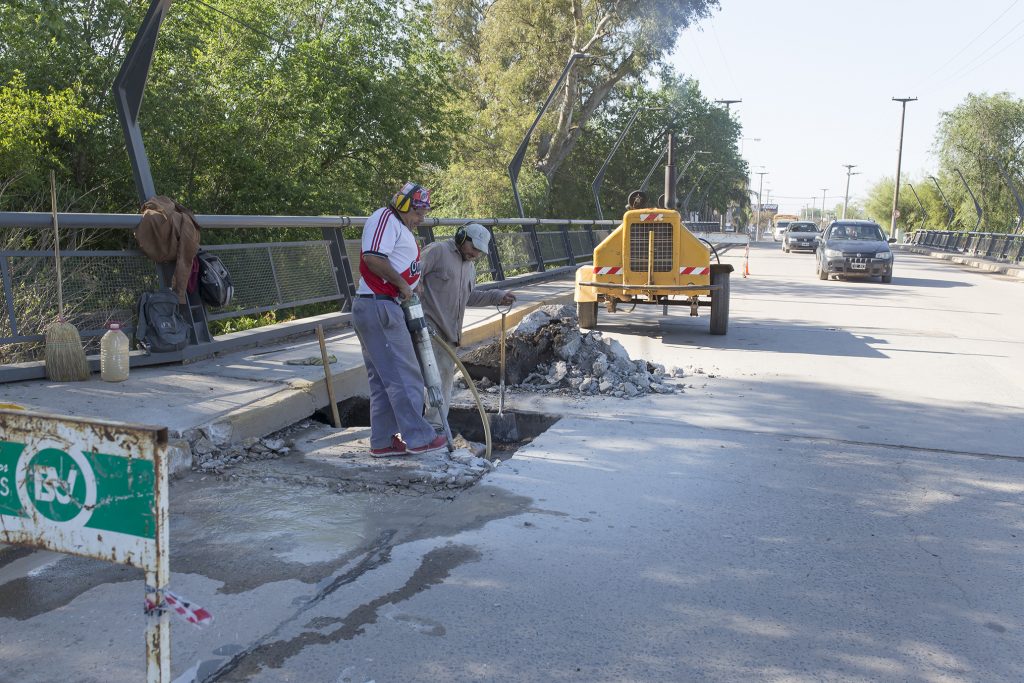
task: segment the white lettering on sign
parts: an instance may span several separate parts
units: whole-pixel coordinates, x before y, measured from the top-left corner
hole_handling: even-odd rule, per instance
[[[71,500],[71,494],[78,476],[78,469],[72,469],[67,480],[60,479],[55,467],[35,467],[34,478],[35,489],[34,494],[36,500],[42,502],[51,502],[55,499],[62,505],[67,505]]]
[[[0,480],[0,496],[6,496],[10,495],[10,491],[7,477],[2,477]]]

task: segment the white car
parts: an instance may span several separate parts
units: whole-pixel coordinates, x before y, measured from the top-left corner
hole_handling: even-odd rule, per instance
[[[773,232],[773,237],[774,241],[781,241],[791,221],[781,221],[774,225]]]

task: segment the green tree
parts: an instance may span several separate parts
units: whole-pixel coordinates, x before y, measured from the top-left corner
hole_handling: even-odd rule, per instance
[[[61,164],[61,146],[73,143],[77,134],[90,125],[98,118],[83,108],[81,97],[76,90],[69,88],[58,91],[51,89],[44,93],[29,89],[24,75],[16,70],[7,84],[0,86],[0,210],[35,204],[41,194],[48,196],[45,179],[49,170]]]
[[[424,176],[428,167],[445,166],[455,130],[464,128],[447,75],[453,71],[452,57],[432,40],[427,3],[414,0],[218,0],[214,3],[174,3],[162,28],[142,110],[141,124],[156,188],[204,213],[368,213],[406,179]],[[80,91],[83,108],[97,116],[96,121],[58,151],[80,197],[76,210],[124,211],[138,206],[131,173],[111,95],[111,85],[147,4],[118,0],[64,1],[21,0],[0,5],[0,32],[6,41],[0,49],[0,83],[18,69],[25,74],[26,88],[43,93],[48,85]]]
[[[1024,142],[1024,100],[1003,92],[992,95],[971,94],[953,110],[942,114],[935,138],[934,148],[940,163],[940,176],[945,194],[956,210],[962,226],[973,228],[977,221],[974,204],[956,172],[961,172],[984,210],[982,229],[995,232],[1006,232],[1017,222],[1017,207],[1002,175],[1000,164],[1008,171],[1018,187],[1024,168],[1021,146]]]
[[[672,48],[680,31],[718,6],[716,0],[522,0],[515,2],[468,0],[436,0],[436,34],[458,55],[463,68],[452,76],[468,94],[462,106],[471,118],[471,134],[464,136],[457,154],[479,174],[497,180],[573,53],[586,53],[596,57],[577,60],[532,138],[532,154],[528,155],[520,180],[528,189],[539,187],[534,174],[544,177],[549,188],[598,112],[622,83],[644,79]],[[529,214],[544,213],[549,194],[520,190]],[[460,167],[454,179],[466,176]],[[440,181],[447,186],[452,181],[441,176]]]
[[[878,181],[869,188],[863,209],[864,216],[876,222],[888,232],[891,222],[892,206],[895,183],[893,177],[885,177]],[[908,179],[904,177],[901,181],[901,188],[898,209],[900,214],[896,224],[901,234],[915,229],[924,223],[924,215],[912,193],[907,187]],[[913,182],[915,189],[922,187],[924,183],[918,182]],[[848,207],[847,217],[851,218],[850,212]],[[934,221],[934,215],[929,212]],[[841,204],[838,209],[841,213]]]

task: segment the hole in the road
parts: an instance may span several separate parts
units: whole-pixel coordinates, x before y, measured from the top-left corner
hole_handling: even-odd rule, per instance
[[[492,434],[492,450],[510,453],[530,442],[558,422],[560,416],[544,413],[520,411],[505,411],[501,417],[494,410],[488,410],[487,414]],[[449,412],[449,425],[454,436],[461,434],[467,440],[483,443],[484,439],[484,430],[477,407],[452,406]],[[369,399],[363,397],[349,397],[337,403],[342,427],[367,427],[370,423]],[[313,419],[325,424],[331,424],[330,408],[326,406],[314,412]]]

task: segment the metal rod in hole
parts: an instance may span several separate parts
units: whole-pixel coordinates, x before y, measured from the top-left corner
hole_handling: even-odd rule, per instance
[[[505,398],[506,347],[506,319],[507,311],[502,311],[501,316],[500,363],[500,376],[499,380],[500,384],[499,399],[499,415],[503,414]]]
[[[337,429],[341,427],[338,409],[334,394],[333,383],[322,324],[316,325],[316,331],[320,347],[329,402],[331,407],[331,413],[333,426]]]

